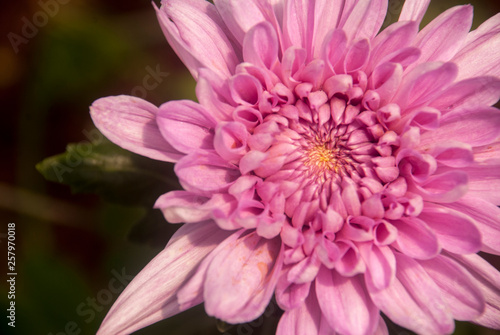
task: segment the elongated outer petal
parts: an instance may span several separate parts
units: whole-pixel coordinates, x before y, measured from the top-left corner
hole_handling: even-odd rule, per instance
[[[474,285],[481,290],[485,299],[486,305],[484,313],[473,321],[488,328],[500,329],[500,292],[499,288],[500,278],[500,272],[485,260],[476,254],[468,255],[460,255],[450,254],[449,257],[453,258],[463,265],[466,269],[474,278]]]
[[[383,22],[387,12],[388,0],[368,0],[366,1],[358,1],[343,26],[343,29],[351,41],[355,41],[362,38],[372,39],[378,32]]]
[[[215,0],[214,3],[220,15],[231,32],[241,45],[245,35],[252,27],[261,22],[266,20],[264,15],[255,0],[249,0],[245,1],[237,0]]]
[[[330,325],[336,332],[344,334],[372,334],[378,325],[379,310],[373,303],[366,289],[362,276],[346,277],[340,275],[337,271],[328,269],[323,266],[320,271],[316,279],[316,293],[319,304],[323,313],[327,319]]]
[[[468,195],[491,202],[493,204],[500,206],[500,194],[498,191],[500,187],[500,164],[490,164],[482,166],[480,165],[469,166],[463,170],[469,175],[469,188]]]
[[[407,108],[421,106],[430,100],[431,100],[442,90],[450,85],[456,77],[458,70],[456,65],[452,63],[430,62],[428,63],[421,64],[413,69],[404,77],[400,88],[393,100],[395,102],[400,106],[402,110]]]
[[[230,323],[241,323],[253,320],[260,316],[264,311],[273,295],[282,265],[283,249],[279,239],[267,240],[253,232],[220,250],[208,267],[204,287],[205,310],[208,314]]]
[[[394,279],[396,268],[396,261],[392,250],[387,246],[380,246],[370,243],[366,243],[359,246],[360,251],[367,268],[367,272],[365,272],[365,276],[370,276],[370,279],[376,289],[384,289],[390,285]]]
[[[320,326],[322,315],[321,311],[314,293],[314,286],[313,286],[310,293],[307,298],[299,307],[285,312],[279,322],[276,335],[315,335],[319,333]]]
[[[133,280],[126,288],[115,302],[102,324],[97,334],[102,335],[112,335],[129,334],[141,328],[176,314],[180,312],[176,294],[180,287],[193,272],[200,263],[221,241],[227,237],[230,233],[219,229],[214,222],[204,222],[184,225],[175,233],[165,249],[158,254]]]
[[[422,212],[419,216],[419,219],[424,220],[437,236],[440,244],[443,248],[449,251],[460,254],[466,254],[475,253],[479,251],[481,247],[481,234],[471,218],[460,212],[438,205],[426,203]]]
[[[463,80],[454,84],[440,94],[435,100],[430,103],[430,106],[439,109],[444,113],[459,107],[465,108],[476,107],[479,105],[486,106],[490,106],[496,103],[500,97],[500,79],[498,78],[487,76],[482,77],[476,77]]]
[[[425,222],[413,217],[404,218],[404,217],[399,221],[392,222],[398,230],[396,242],[399,250],[401,250],[404,254],[417,259],[428,259],[437,255],[441,249],[436,235]]]
[[[454,328],[454,324],[450,311],[441,297],[441,292],[438,286],[419,264],[413,259],[400,253],[395,253],[397,264],[397,270],[396,277],[392,284],[384,290],[377,291],[369,281],[367,281],[367,287],[371,297],[377,307],[393,321],[409,329],[421,334],[448,334],[452,332]]]
[[[419,25],[430,3],[430,0],[406,0],[404,3],[399,19],[399,21],[416,21]]]
[[[226,35],[227,31],[222,20],[216,10],[214,5],[204,0],[163,0],[161,9],[156,8],[159,22],[166,37],[169,43],[180,58],[190,71],[194,78],[197,79],[199,69],[203,67],[207,67],[215,72],[224,79],[230,77],[239,61],[236,53]]]
[[[184,155],[172,147],[162,136],[156,123],[157,107],[148,102],[138,98],[130,96],[112,96],[110,97],[102,98],[94,102],[90,108],[90,113],[94,123],[99,130],[111,141],[123,148],[144,156],[154,159],[171,162],[175,162]]]
[[[487,201],[466,195],[458,201],[450,204],[446,204],[445,206],[464,213],[475,220],[477,227],[481,233],[483,246],[484,245],[487,249],[482,250],[490,253],[494,253],[500,256],[500,238],[497,237],[500,235],[500,208]]]
[[[500,135],[498,131],[500,124],[500,110],[492,107],[478,107],[457,108],[452,112],[448,113],[441,118],[439,129],[423,133],[421,137],[421,144],[428,143],[437,143],[447,141],[455,141],[464,142],[474,146],[479,146],[489,144],[495,141]]]
[[[487,75],[496,77],[500,76],[500,59],[498,56],[498,51],[500,47],[500,12],[486,21],[475,30],[470,33],[462,49],[453,57],[452,61],[458,65],[460,70],[457,79],[462,79]]]
[[[448,258],[440,255],[430,260],[426,260],[418,262],[432,279],[442,290],[442,296],[452,313],[454,319],[468,321],[475,319],[482,314],[485,308],[485,302],[481,290],[475,284],[471,275],[464,271],[462,266]]]
[[[444,61],[448,61],[459,51],[463,44],[472,25],[473,13],[472,5],[456,6],[444,12],[431,22],[421,31],[417,35],[414,45],[419,48],[422,52],[419,62]]]
[[[157,122],[161,133],[176,149],[187,154],[199,150],[213,149],[213,132],[217,122],[204,107],[192,101],[185,100],[179,101],[171,101],[164,104],[160,107],[157,118]]]
[[[217,246],[201,263],[197,269],[196,273],[192,276],[189,279],[181,288],[178,292],[177,298],[181,310],[185,310],[190,308],[203,301],[203,291],[207,270],[210,264],[220,251],[224,249],[229,245],[233,245],[241,236],[245,231],[242,229],[235,232],[228,237]]]

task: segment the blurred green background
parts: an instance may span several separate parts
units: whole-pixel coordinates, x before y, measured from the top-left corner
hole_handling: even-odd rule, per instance
[[[64,152],[68,143],[95,140],[96,134],[88,112],[88,106],[101,96],[126,94],[139,96],[157,105],[172,99],[194,99],[194,81],[168,45],[157,23],[154,11],[149,0],[44,0],[38,1],[18,0],[2,4],[0,25],[3,37],[0,43],[0,95],[3,120],[0,124],[0,144],[2,156],[0,167],[0,257],[5,261],[7,254],[7,223],[16,223],[16,328],[9,327],[5,318],[7,303],[6,267],[1,271],[0,298],[2,312],[1,334],[94,334],[122,285],[109,286],[118,273],[127,278],[138,273],[168,240],[177,227],[166,224],[158,213],[150,210],[151,204],[147,202],[141,206],[132,201],[127,205],[108,202],[93,194],[74,194],[68,186],[46,181],[34,166],[47,157]],[[200,306],[194,309],[140,331],[135,334],[220,334],[226,331],[232,334],[272,334],[280,313],[274,312],[252,324],[229,328],[206,316]],[[475,7],[474,27],[500,10],[499,2],[483,1],[470,1]],[[456,334],[494,334],[494,331],[458,322]],[[426,22],[438,13],[462,1],[433,1]],[[396,20],[402,1],[391,1],[389,20]],[[164,171],[166,178],[173,178],[171,168],[150,161],[150,168]],[[394,325],[389,325],[392,334],[408,333]]]

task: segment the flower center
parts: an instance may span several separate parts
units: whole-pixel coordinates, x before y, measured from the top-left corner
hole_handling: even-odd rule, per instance
[[[337,161],[335,151],[327,147],[327,144],[320,144],[314,146],[307,151],[306,158],[304,164],[312,169],[314,172],[319,173],[329,171],[333,171],[338,172]]]

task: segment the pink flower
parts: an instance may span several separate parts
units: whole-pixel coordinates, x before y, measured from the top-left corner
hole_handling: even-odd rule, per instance
[[[184,189],[161,195],[156,204],[170,223],[185,222],[166,247],[134,280],[114,303],[98,334],[127,334],[203,302],[207,313],[229,323],[243,323],[260,317],[274,294],[283,313],[277,334],[388,334],[381,312],[398,324],[420,334],[448,334],[454,331],[454,320],[466,320],[500,330],[500,273],[476,252],[500,253],[500,112],[491,106],[500,98],[500,13],[471,32],[472,6],[449,8],[419,32],[419,24],[430,1],[406,0],[399,21],[378,33],[387,12],[387,1],[273,0],[215,0],[215,5],[203,0],[165,0],[156,12],[168,41],[196,79],[198,101],[169,101],[158,108],[138,98],[124,96],[103,98],[95,102],[90,110],[96,126],[119,146],[148,157],[175,163],[175,171]]]

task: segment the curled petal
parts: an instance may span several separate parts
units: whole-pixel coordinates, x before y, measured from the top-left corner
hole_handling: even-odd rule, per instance
[[[273,26],[267,22],[262,22],[251,29],[245,36],[243,47],[243,57],[246,62],[249,62],[264,68],[271,69],[275,66],[278,59],[278,38]]]

